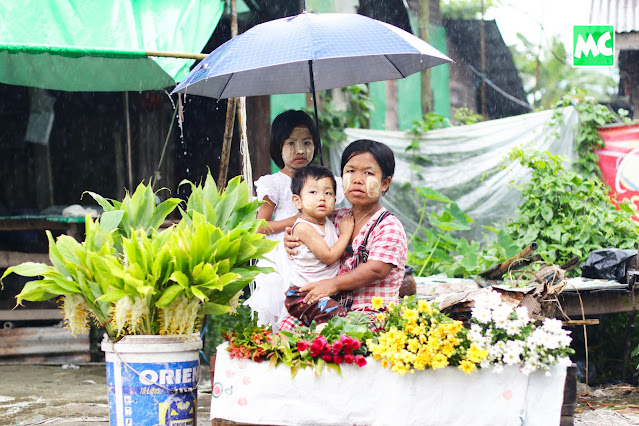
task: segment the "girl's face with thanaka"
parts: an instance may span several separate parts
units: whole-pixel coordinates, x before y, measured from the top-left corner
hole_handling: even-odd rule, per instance
[[[305,182],[299,195],[293,194],[293,202],[296,207],[302,214],[304,218],[320,224],[324,223],[324,219],[335,209],[335,191],[332,178],[326,177],[317,180],[309,176]]]
[[[346,197],[354,206],[371,204],[378,201],[384,192],[388,189],[391,179],[390,177],[383,179],[383,174],[381,168],[371,153],[367,152],[353,156],[345,165],[342,174],[344,193]]]
[[[310,130],[305,126],[299,126],[294,128],[288,138],[283,142],[282,149],[282,158],[285,166],[283,171],[291,176],[297,170],[306,166],[312,161],[315,147]]]

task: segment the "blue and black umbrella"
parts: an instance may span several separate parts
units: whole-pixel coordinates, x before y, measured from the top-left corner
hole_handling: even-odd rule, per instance
[[[316,91],[370,82],[399,79],[440,64],[453,62],[448,57],[417,37],[392,25],[357,14],[318,14],[305,12],[295,16],[270,21],[256,26],[224,43],[201,61],[172,92],[206,96],[218,99],[234,97],[292,93],[312,93],[317,123]]]

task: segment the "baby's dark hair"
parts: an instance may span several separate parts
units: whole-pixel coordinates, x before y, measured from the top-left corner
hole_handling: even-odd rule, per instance
[[[309,165],[296,171],[292,179],[291,186],[292,193],[299,196],[306,181],[310,178],[317,180],[328,177],[332,180],[334,193],[336,190],[336,181],[333,172],[329,169],[325,167],[316,165]]]
[[[372,154],[382,170],[382,179],[393,176],[395,169],[395,159],[392,150],[385,144],[373,140],[361,139],[353,142],[344,149],[341,159],[341,173],[342,173],[347,162],[353,157],[360,154],[368,153]]]
[[[320,147],[319,138],[319,133],[313,120],[306,112],[299,110],[288,110],[278,115],[274,120],[271,127],[270,144],[270,155],[275,164],[281,169],[285,166],[281,153],[284,141],[288,138],[295,127],[304,126],[309,129],[314,145],[314,150],[313,159],[319,152]]]

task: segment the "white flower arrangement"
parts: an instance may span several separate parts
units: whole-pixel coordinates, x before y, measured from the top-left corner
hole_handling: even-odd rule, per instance
[[[548,373],[551,366],[556,365],[571,365],[569,356],[575,352],[569,347],[571,340],[569,331],[563,329],[560,321],[556,319],[545,319],[539,328],[531,320],[525,307],[514,307],[504,302],[497,291],[487,291],[475,296],[472,312],[470,331],[469,335],[472,342],[480,349],[487,351],[488,355],[479,366],[483,368],[493,367],[493,371],[500,373],[505,365],[519,365],[522,373],[528,375],[538,369],[544,369]]]

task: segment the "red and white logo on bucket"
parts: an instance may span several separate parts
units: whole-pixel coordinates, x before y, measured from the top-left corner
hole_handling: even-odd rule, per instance
[[[605,143],[604,147],[595,151],[599,157],[599,165],[606,182],[611,189],[612,196],[618,202],[629,199],[639,210],[639,125],[626,125],[622,126],[615,126],[599,129],[599,132]]]

